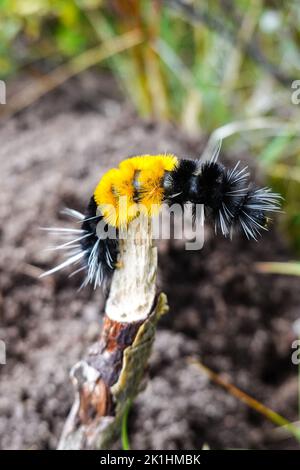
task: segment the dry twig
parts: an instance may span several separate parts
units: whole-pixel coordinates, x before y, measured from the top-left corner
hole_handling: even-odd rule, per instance
[[[162,314],[168,310],[166,296],[161,293],[156,301],[155,289],[157,265],[157,250],[152,244],[151,222],[143,218],[137,223],[130,223],[126,239],[120,241],[120,259],[121,267],[115,271],[106,305],[102,331],[98,342],[91,347],[86,358],[77,363],[72,369],[71,377],[76,390],[76,398],[64,428],[58,448],[63,449],[109,449],[119,435],[123,415],[128,405],[140,390],[155,334],[156,324]]]

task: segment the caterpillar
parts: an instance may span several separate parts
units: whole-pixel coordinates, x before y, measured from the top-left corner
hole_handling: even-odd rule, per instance
[[[235,229],[241,230],[247,238],[257,240],[267,228],[269,219],[267,213],[279,211],[281,195],[272,192],[268,187],[259,188],[249,181],[248,167],[241,167],[239,162],[231,169],[216,161],[220,150],[220,144],[210,160],[205,162],[188,159],[181,159],[172,154],[146,155],[131,157],[122,161],[117,168],[111,169],[103,175],[95,189],[84,214],[71,209],[65,209],[64,213],[78,220],[82,227],[76,229],[64,228],[45,228],[68,239],[52,249],[66,251],[67,259],[57,266],[41,275],[46,276],[71,265],[80,265],[70,276],[85,271],[85,276],[82,286],[92,284],[95,288],[105,284],[110,278],[117,264],[118,254],[118,231],[127,225],[142,212],[151,217],[159,213],[162,204],[179,204],[183,207],[188,202],[194,207],[198,204],[203,204],[205,217],[212,221],[216,232],[231,238]],[[100,222],[106,233],[113,228],[115,236],[103,236],[103,232],[99,231]]]

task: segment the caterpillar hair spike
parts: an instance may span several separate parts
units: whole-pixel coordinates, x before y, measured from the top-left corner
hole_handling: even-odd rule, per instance
[[[179,204],[182,208],[187,202],[192,204],[194,217],[197,204],[203,205],[205,217],[212,221],[215,232],[231,238],[234,231],[239,230],[243,232],[247,239],[257,240],[267,228],[270,213],[279,211],[281,196],[273,192],[267,187],[259,188],[249,180],[250,174],[247,166],[242,167],[239,161],[233,168],[227,168],[217,161],[221,148],[220,140],[213,150],[211,158],[207,161],[184,159],[180,159],[171,154],[149,155],[136,156],[123,160],[118,167],[110,170],[104,174],[97,185],[84,214],[72,209],[65,209],[63,213],[71,217],[81,224],[81,228],[45,228],[50,232],[62,238],[62,243],[50,249],[66,251],[66,259],[57,266],[42,274],[43,277],[69,266],[75,267],[70,277],[86,272],[81,287],[91,284],[95,289],[98,285],[104,287],[117,266],[119,231],[127,225],[142,212],[150,218],[157,213],[164,203],[168,205]]]

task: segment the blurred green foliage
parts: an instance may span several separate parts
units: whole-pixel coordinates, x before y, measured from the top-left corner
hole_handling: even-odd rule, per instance
[[[296,248],[300,253],[300,143],[299,138],[300,104],[292,104],[292,81],[300,78],[300,1],[252,0],[171,1],[129,0],[0,0],[0,77],[5,80],[31,67],[55,68],[90,48],[135,29],[143,33],[142,43],[107,60],[103,66],[110,68],[125,92],[141,116],[176,122],[192,136],[207,135],[218,129],[213,135],[223,136],[225,149],[239,159],[248,153],[257,155],[259,166],[274,188],[284,195],[286,214],[283,218],[283,229],[287,231]]]

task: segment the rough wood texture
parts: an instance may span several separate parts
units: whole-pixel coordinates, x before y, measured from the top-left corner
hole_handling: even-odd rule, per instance
[[[57,449],[109,449],[119,435],[122,417],[128,405],[139,391],[150,354],[155,335],[157,321],[168,309],[166,296],[161,293],[155,303],[155,291],[157,264],[157,250],[152,244],[151,224],[145,217],[130,225],[127,236],[120,242],[120,268],[114,273],[109,296],[106,303],[104,320],[99,341],[90,348],[86,357],[73,367],[70,375],[76,391],[76,397],[63,431],[59,444]]]
[[[157,259],[157,250],[152,243],[152,233],[150,220],[146,217],[140,217],[131,222],[128,231],[124,234],[124,238],[121,242],[121,251],[120,268],[115,272],[109,296],[106,303],[106,314],[113,320],[125,322],[133,322],[143,320],[148,316],[154,302],[156,285]]]

